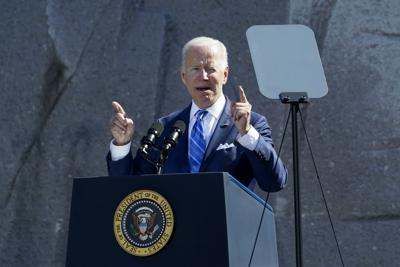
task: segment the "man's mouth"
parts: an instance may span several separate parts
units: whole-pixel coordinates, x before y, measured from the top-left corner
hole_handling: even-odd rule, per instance
[[[209,87],[203,86],[205,87],[196,87],[196,90],[201,91],[211,90],[211,88]]]

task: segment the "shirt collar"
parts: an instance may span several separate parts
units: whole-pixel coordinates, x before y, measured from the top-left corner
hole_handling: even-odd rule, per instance
[[[210,115],[211,114],[215,119],[218,119],[220,116],[224,108],[226,101],[225,97],[222,93],[221,95],[215,103],[211,106],[206,109]],[[190,113],[190,120],[192,120],[197,111],[200,109],[194,102],[192,99],[192,103]]]

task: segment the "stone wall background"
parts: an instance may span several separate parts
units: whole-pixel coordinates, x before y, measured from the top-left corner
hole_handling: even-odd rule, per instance
[[[2,1],[0,11],[0,122],[0,266],[63,266],[65,261],[69,211],[73,177],[106,175],[105,156],[110,138],[108,124],[113,112],[110,101],[119,100],[134,118],[138,127],[136,143],[154,119],[186,105],[190,99],[179,79],[180,49],[187,40],[200,35],[212,36],[223,41],[228,48],[231,69],[229,82],[224,91],[232,98],[237,98],[236,86],[242,83],[255,111],[268,116],[276,144],[281,140],[288,107],[262,97],[258,90],[245,35],[246,28],[256,24],[278,24],[299,23],[307,25],[315,31],[330,91],[325,98],[313,101],[302,109],[329,208],[335,227],[345,266],[395,266],[400,259],[397,249],[400,215],[399,187],[400,123],[399,87],[400,73],[400,2],[395,0],[368,1],[318,0],[276,0],[256,1],[220,0],[182,1],[126,0],[68,1],[52,0],[22,1]],[[301,134],[301,175],[303,216],[304,258],[305,266],[341,266],[326,212],[304,136]],[[292,177],[286,189],[270,196],[276,215],[280,266],[295,266]],[[291,172],[291,144],[289,131],[283,149],[282,156]]]

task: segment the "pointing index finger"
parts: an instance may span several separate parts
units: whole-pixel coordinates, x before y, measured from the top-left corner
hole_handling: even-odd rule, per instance
[[[112,105],[116,113],[120,113],[124,115],[126,114],[126,113],[122,107],[118,102],[114,101],[112,101]]]
[[[243,87],[240,85],[239,86],[239,90],[240,102],[247,103],[248,101],[245,94]]]

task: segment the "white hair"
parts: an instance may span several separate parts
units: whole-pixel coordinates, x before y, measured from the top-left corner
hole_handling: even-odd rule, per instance
[[[209,37],[201,36],[202,37],[197,37],[187,42],[184,46],[182,50],[182,68],[183,68],[186,61],[186,58],[187,52],[190,48],[197,47],[209,47],[216,46],[219,50],[219,54],[221,58],[221,64],[224,68],[229,66],[228,65],[228,55],[227,50],[224,44],[220,41]]]

